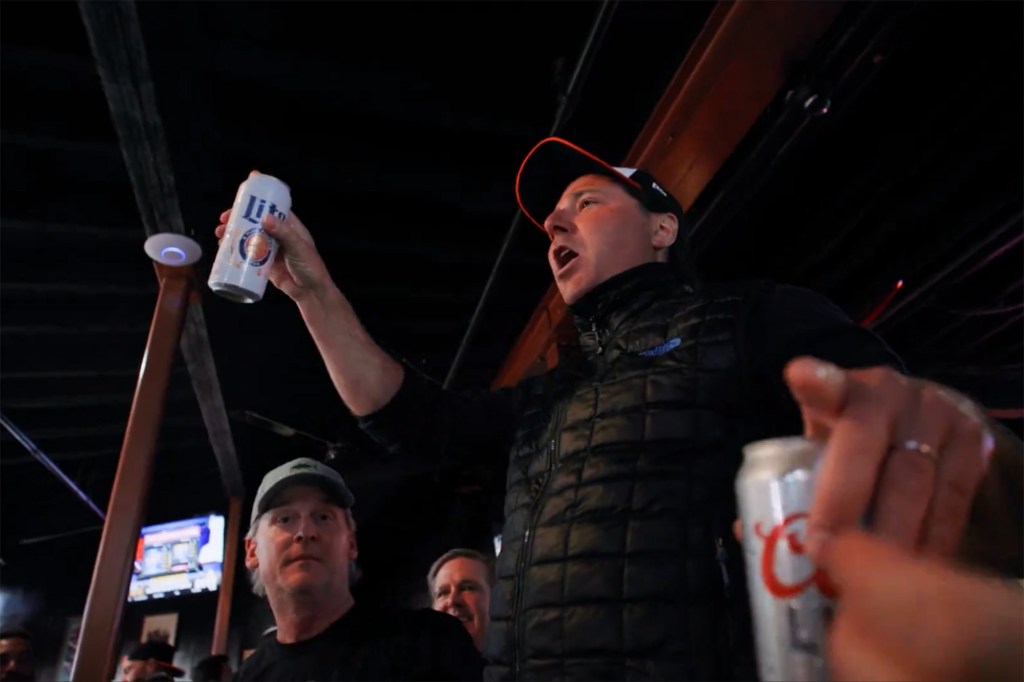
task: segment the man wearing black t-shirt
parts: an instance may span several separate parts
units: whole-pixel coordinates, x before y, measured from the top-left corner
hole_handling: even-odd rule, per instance
[[[288,681],[329,680],[480,680],[482,675],[481,661],[471,638],[456,618],[427,609],[395,612],[355,604],[349,587],[353,564],[358,552],[352,514],[353,496],[336,470],[316,460],[300,457],[267,473],[258,489],[245,542],[245,559],[256,595],[267,597],[278,629],[265,637],[242,666],[236,679]]]

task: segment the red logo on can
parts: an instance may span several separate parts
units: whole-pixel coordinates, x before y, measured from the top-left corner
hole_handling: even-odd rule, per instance
[[[244,262],[258,267],[264,265],[268,260],[272,251],[270,237],[261,228],[252,228],[245,232],[239,242],[239,253]]]
[[[830,598],[835,597],[835,590],[825,573],[818,569],[802,580],[787,583],[795,577],[780,577],[776,571],[776,557],[780,547],[780,541],[785,539],[785,545],[793,556],[805,555],[806,551],[802,540],[798,535],[797,522],[806,520],[808,514],[804,512],[788,515],[781,523],[775,525],[767,535],[762,531],[760,522],[756,522],[754,526],[756,535],[765,541],[760,567],[762,579],[768,591],[774,596],[780,598],[789,598],[800,594],[814,583],[823,595]]]

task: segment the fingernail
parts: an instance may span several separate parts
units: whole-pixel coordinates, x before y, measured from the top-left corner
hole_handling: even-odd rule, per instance
[[[815,376],[819,379],[828,383],[835,384],[841,383],[844,379],[845,375],[842,369],[833,364],[825,362],[818,361],[814,371]]]
[[[806,544],[807,554],[814,563],[820,562],[827,545],[831,538],[830,532],[821,529],[809,529]]]

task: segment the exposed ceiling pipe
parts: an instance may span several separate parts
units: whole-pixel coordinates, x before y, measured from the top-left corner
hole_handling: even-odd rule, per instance
[[[96,525],[49,535],[26,538],[19,541],[19,545],[27,545],[83,534],[85,533],[99,531],[103,529],[103,525]]]
[[[1000,315],[1019,311],[1024,309],[1024,301],[1012,304],[991,308],[984,308],[968,310],[946,310],[950,313],[967,317],[974,317]]]
[[[948,265],[920,286],[910,291],[903,297],[880,315],[875,326],[880,327],[895,320],[894,315],[898,312],[905,309],[909,304],[920,298],[922,294],[929,291],[936,285],[990,244],[999,238],[1021,220],[1022,213],[1018,210],[1000,225],[986,236],[968,248]]]
[[[86,493],[82,490],[44,453],[33,443],[31,439],[13,424],[4,414],[0,413],[0,424],[37,460],[48,470],[53,474],[82,501],[97,514],[100,519],[105,519],[105,515]]]
[[[1011,317],[987,333],[962,347],[961,352],[967,352],[973,350],[1011,326],[1015,324],[1020,324],[1024,318],[1024,314],[1019,314]]]
[[[957,316],[957,318],[935,333],[929,336],[927,340],[929,346],[934,346],[937,341],[945,337],[952,331],[962,326],[973,318],[994,315],[1000,315],[1015,312],[1024,309],[1024,303],[1018,303],[1016,304],[994,308],[974,310],[950,310],[944,311]]]
[[[549,132],[549,136],[556,135],[572,114],[579,96],[579,86],[584,81],[593,61],[595,51],[607,30],[618,1],[605,0],[599,9],[586,42],[564,92],[560,94],[554,121]],[[494,283],[522,217],[522,212],[518,210],[506,233],[497,257],[443,385],[449,388],[462,364],[466,350],[478,325],[483,308],[490,295]]]
[[[952,283],[957,283],[965,279],[998,258],[1024,240],[1024,234],[1017,234],[1014,238],[996,249],[991,253],[982,259],[974,266],[956,278],[950,281]]]
[[[950,332],[966,323],[970,318],[971,314],[967,311],[949,311],[961,314],[961,316],[936,333],[928,337],[927,341],[930,345],[934,345],[935,341],[945,336]],[[993,300],[1002,302],[1007,300],[1018,290],[1024,287],[1024,279],[1019,279],[1013,282],[997,295],[993,296]],[[1007,313],[1020,308],[1013,306],[1009,306],[1010,310],[1006,310]],[[979,314],[976,310],[973,314]]]
[[[806,58],[806,66],[792,76],[780,91],[785,94],[783,100],[768,107],[756,127],[762,130],[736,170],[725,181],[708,188],[691,209],[691,248],[695,260],[714,241],[718,234],[756,195],[770,175],[766,170],[781,163],[794,147],[812,142],[807,139],[820,125],[813,122],[819,119],[826,120],[851,107],[874,80],[882,63],[877,57],[888,53],[899,36],[900,21],[905,14],[889,15],[892,5],[884,3],[854,4],[844,11],[856,12],[855,17],[840,35],[823,38],[818,49]],[[862,40],[865,46],[849,56],[846,51]],[[831,106],[834,101],[842,104],[838,108]]]

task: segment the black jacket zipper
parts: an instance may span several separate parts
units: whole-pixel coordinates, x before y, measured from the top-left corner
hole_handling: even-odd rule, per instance
[[[522,634],[525,628],[521,612],[526,579],[526,568],[535,535],[534,531],[540,506],[542,500],[558,455],[558,447],[561,426],[568,403],[563,402],[557,408],[547,447],[548,462],[540,485],[531,503],[531,508],[517,564],[515,598],[511,616],[513,627],[512,679],[520,679],[520,670]]]

